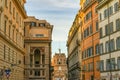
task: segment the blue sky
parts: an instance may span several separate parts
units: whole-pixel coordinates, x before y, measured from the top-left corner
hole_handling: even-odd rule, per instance
[[[79,1],[81,0],[27,0],[27,3],[25,5],[26,10],[28,15],[30,16],[34,16],[39,19],[43,19],[47,20],[50,24],[54,25],[52,41],[52,54],[55,54],[53,53],[58,52],[58,49],[61,48],[61,51],[66,54],[67,54],[66,42],[67,40],[69,30],[74,20],[75,16],[77,13],[79,9]]]

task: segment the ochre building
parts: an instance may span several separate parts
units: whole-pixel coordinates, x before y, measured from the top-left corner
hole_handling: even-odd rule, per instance
[[[26,52],[25,59],[25,80],[49,80],[51,79],[50,76],[51,59],[51,49],[52,33],[53,25],[52,25],[45,20],[41,20],[34,18],[36,17],[29,16],[25,21],[25,48]]]
[[[55,53],[55,54],[52,59],[52,65],[54,69],[54,70],[52,74],[52,80],[68,80],[67,77],[67,65],[66,61],[67,61],[66,57],[64,53],[58,52],[60,53]]]
[[[23,20],[27,17],[26,14],[24,7],[24,5],[26,1],[27,0],[0,0],[0,79],[3,80],[24,80],[24,56],[25,52],[24,47],[24,24]]]

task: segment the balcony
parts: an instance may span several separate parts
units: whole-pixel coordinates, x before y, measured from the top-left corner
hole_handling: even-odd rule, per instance
[[[98,6],[97,7],[98,9],[102,7],[111,1],[113,0],[97,0],[98,2]]]
[[[89,0],[85,2],[83,8],[84,13],[89,7],[90,9],[90,5],[91,6],[97,1],[95,0]]]

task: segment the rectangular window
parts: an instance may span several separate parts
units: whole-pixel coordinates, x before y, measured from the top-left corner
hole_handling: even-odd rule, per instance
[[[105,9],[104,12],[104,18],[108,17],[108,9]]]
[[[106,62],[106,69],[107,71],[110,70],[111,65],[110,60],[111,59],[107,59]]]
[[[117,60],[117,69],[120,69],[120,57],[118,57]]]
[[[115,59],[116,58],[112,58],[111,61],[111,70],[115,70],[115,64],[116,66]]]
[[[35,22],[31,22],[30,25],[32,27],[36,27],[36,23]]]
[[[114,10],[116,13],[119,9],[119,3],[117,1],[114,5]]]
[[[86,30],[87,32],[87,36],[89,36],[89,26]]]
[[[99,44],[97,44],[96,47],[96,54],[99,54]]]
[[[116,47],[118,51],[120,48],[120,38],[119,36],[116,40]]]
[[[100,62],[100,71],[104,71],[104,61],[102,59]]]
[[[100,38],[104,37],[103,36],[102,28],[100,28]]]
[[[93,31],[92,26],[91,24],[90,26],[90,33],[91,35]]]
[[[101,55],[102,53],[103,55],[103,44],[102,42],[99,46],[100,50],[99,49]]]
[[[6,34],[7,23],[6,19],[4,22],[4,31]]]
[[[113,13],[113,6],[112,6],[108,8],[109,12],[109,15],[112,15]]]
[[[116,22],[116,30],[120,30],[120,19],[117,19]]]
[[[96,30],[97,32],[99,28],[98,25],[98,21],[96,21]]]
[[[105,50],[107,54],[109,51],[109,42],[107,41],[105,45]]]
[[[39,23],[40,28],[41,27],[45,27],[45,23]]]
[[[34,76],[40,76],[40,70],[35,70],[34,72]]]
[[[85,17],[85,21],[89,20],[92,16],[92,12],[90,11]]]
[[[9,37],[12,35],[10,34],[11,32],[11,26],[9,24]]]
[[[99,71],[100,69],[100,61],[97,61],[96,64],[96,70]]]
[[[109,43],[110,45],[109,44],[110,50],[110,51],[114,51],[115,49],[114,40],[113,39],[109,41],[111,42]]]
[[[105,34],[108,35],[109,33],[109,28],[108,24],[106,25],[105,26]]]
[[[112,22],[110,23],[109,24],[109,33],[113,33],[113,22]]]
[[[100,12],[99,18],[100,16],[100,22],[102,19],[102,14]]]
[[[12,12],[11,9],[12,11],[11,1],[9,4],[9,12],[12,13]]]

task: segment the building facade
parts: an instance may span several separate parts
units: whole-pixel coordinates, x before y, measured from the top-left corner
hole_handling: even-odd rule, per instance
[[[67,77],[67,65],[66,61],[67,61],[66,57],[64,53],[58,52],[60,53],[55,53],[55,54],[52,59],[52,65],[54,68],[53,75],[52,73],[53,77],[52,75],[52,80],[68,80]]]
[[[78,14],[77,14],[74,21],[72,26],[70,30],[69,31],[67,43],[68,57],[67,61],[68,63],[68,80],[77,80],[81,79],[80,75],[81,76],[80,64],[81,66],[81,56],[80,43],[81,37],[80,32],[81,30],[79,20],[80,22],[79,18],[80,19]]]
[[[50,75],[51,59],[51,49],[52,33],[53,25],[51,25],[45,20],[39,20],[34,17],[31,16],[29,17],[25,20],[25,48],[26,52],[25,59],[25,79],[28,80],[50,80]]]
[[[26,1],[27,0],[0,0],[0,79],[3,80],[8,80],[9,77],[9,80],[24,80],[24,60],[23,62],[24,58],[25,51],[24,48],[24,24],[23,20],[27,17],[26,14],[24,7],[24,5]]]
[[[119,4],[119,0],[99,0],[98,3],[99,3],[97,7],[99,16],[99,21],[100,37],[100,54],[101,52],[100,58],[100,62],[99,67],[100,65],[100,70],[101,74],[100,72],[101,78],[103,80],[120,80],[120,13]]]
[[[80,2],[81,8],[81,12],[85,15],[81,16],[84,18],[82,22],[83,23],[82,26],[82,39],[81,43],[82,57],[82,80],[99,80],[100,76],[100,74],[99,70],[96,69],[100,66],[97,66],[97,63],[99,60],[100,59],[98,50],[99,50],[98,46],[99,42],[99,35],[98,20],[98,15],[96,7],[98,4],[96,0],[81,0]]]

